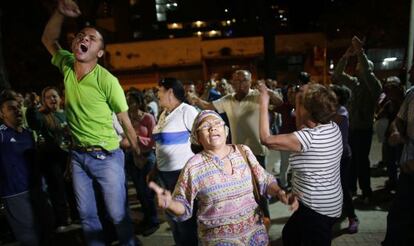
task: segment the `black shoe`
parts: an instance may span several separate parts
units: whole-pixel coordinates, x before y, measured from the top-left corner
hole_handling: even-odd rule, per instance
[[[158,223],[154,223],[156,224],[148,224],[145,226],[144,227],[142,231],[142,235],[145,237],[149,236],[156,232],[160,227],[160,224]]]

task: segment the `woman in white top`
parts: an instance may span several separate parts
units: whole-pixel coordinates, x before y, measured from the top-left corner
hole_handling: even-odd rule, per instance
[[[269,135],[268,107],[269,97],[265,84],[260,86],[261,97],[260,102],[260,138],[262,143],[271,149],[278,150],[292,151],[289,161],[293,170],[292,184],[292,193],[295,199],[299,199],[299,208],[290,218],[283,230],[282,237],[284,246],[297,245],[313,245],[322,246],[331,244],[331,233],[332,227],[336,220],[341,215],[342,205],[342,192],[340,180],[340,163],[342,152],[342,137],[338,126],[330,120],[336,115],[337,101],[335,94],[331,89],[319,84],[309,84],[301,87],[296,97],[296,123],[298,131],[289,134]]]
[[[155,140],[157,165],[155,169],[149,176],[153,176],[155,171],[167,190],[173,192],[182,169],[189,159],[194,155],[191,149],[191,145],[190,140],[191,130],[194,120],[198,113],[194,107],[184,103],[185,95],[184,87],[180,81],[174,78],[165,78],[159,82],[158,92],[159,104],[163,110],[153,131],[153,137]],[[197,245],[197,234],[196,217],[194,217],[184,222],[176,222],[172,220],[169,221],[171,226],[176,245]]]

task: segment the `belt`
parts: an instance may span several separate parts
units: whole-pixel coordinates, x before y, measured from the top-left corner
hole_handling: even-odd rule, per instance
[[[101,151],[105,151],[105,149],[99,146],[74,146],[73,149],[74,150],[82,152],[92,152]]]

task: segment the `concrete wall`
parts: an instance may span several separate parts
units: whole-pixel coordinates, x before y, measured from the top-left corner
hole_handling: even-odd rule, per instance
[[[107,62],[110,68],[114,70],[129,70],[152,67],[165,67],[181,65],[191,65],[200,63],[201,59],[200,47],[201,43],[200,38],[181,38],[183,39],[165,40],[160,40],[140,42],[115,44],[107,45],[106,52],[109,58],[107,58]]]
[[[223,57],[242,57],[263,56],[263,37],[252,37],[214,40],[202,40],[197,37],[193,38],[183,38],[116,44],[111,44],[107,45],[106,52],[109,57],[107,61],[112,69],[117,70],[130,70],[142,68],[157,67],[171,67],[202,64],[202,59],[207,59]],[[325,34],[317,33],[310,34],[277,35],[275,44],[276,46],[276,53],[303,53],[312,49],[315,45],[321,47],[325,46]]]
[[[252,37],[225,39],[203,40],[198,37],[191,37],[189,38],[182,38],[128,43],[110,44],[106,47],[107,56],[106,64],[118,77],[122,77],[121,82],[124,87],[134,86],[140,88],[150,87],[156,85],[158,79],[163,77],[174,76],[184,81],[202,79],[207,79],[210,73],[218,71],[224,74],[230,72],[228,67],[249,66],[256,64],[255,60],[260,60],[264,53],[262,37]],[[306,58],[304,67],[317,81],[321,81],[323,70],[319,65],[315,66],[314,57],[315,49],[323,49],[325,46],[337,48],[344,45],[347,42],[340,42],[336,43],[331,41],[328,43],[323,33],[307,33],[303,34],[277,35],[275,41],[276,53],[285,55],[294,54],[303,54]],[[122,75],[126,70],[129,75]],[[250,68],[253,72],[258,69]]]

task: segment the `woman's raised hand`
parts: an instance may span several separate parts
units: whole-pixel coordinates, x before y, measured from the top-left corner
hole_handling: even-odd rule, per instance
[[[266,85],[264,82],[259,82],[257,86],[260,93],[260,101],[261,103],[265,103],[268,104],[270,99],[270,98],[267,86]]]

